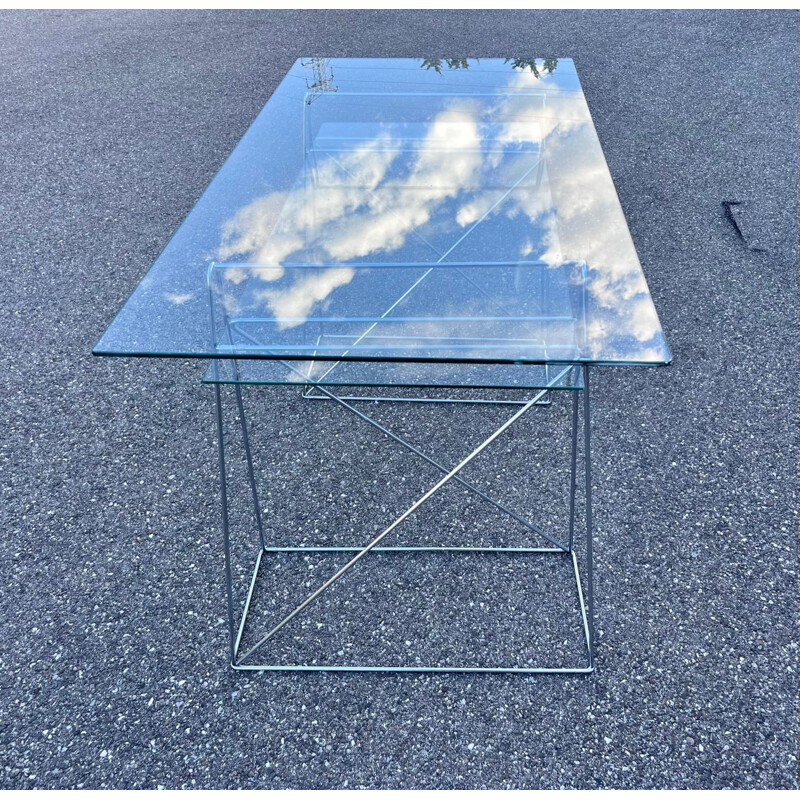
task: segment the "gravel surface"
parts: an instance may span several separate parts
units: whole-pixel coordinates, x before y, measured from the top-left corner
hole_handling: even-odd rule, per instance
[[[7,787],[798,787],[798,20],[797,13],[312,12],[200,14],[20,12],[0,14],[0,238],[3,248],[0,312],[4,390],[0,396],[3,535],[0,542],[0,785]],[[592,677],[301,675],[233,672],[228,666],[211,389],[201,385],[202,363],[93,359],[90,349],[298,55],[382,55],[573,56],[675,359],[670,369],[595,371],[594,431],[598,668]],[[400,655],[451,658],[528,658],[526,648],[551,642],[570,659],[576,620],[568,618],[563,636],[547,611],[574,612],[574,601],[542,587],[563,577],[558,565],[431,559],[394,572],[384,556],[367,587],[344,582],[305,624],[330,657],[361,657],[366,646],[388,644]],[[296,391],[248,391],[269,536],[336,531],[356,544],[437,476],[326,403],[299,403]],[[486,487],[509,485],[515,505],[556,518],[565,474],[547,461],[562,448],[569,401],[562,398],[510,432],[468,476]],[[398,422],[404,433],[451,465],[509,411],[473,408],[456,417],[439,409],[408,409]],[[456,542],[463,534],[513,541],[520,532],[454,487],[403,534]],[[298,586],[331,566],[294,563],[284,573]],[[342,628],[347,652],[332,633],[337,601],[357,609]],[[766,252],[749,248],[722,202],[738,202],[736,217]],[[266,591],[263,603],[280,608],[289,595]]]

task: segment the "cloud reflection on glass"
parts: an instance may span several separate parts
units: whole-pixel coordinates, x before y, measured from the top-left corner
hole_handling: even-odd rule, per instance
[[[212,303],[213,352],[269,355],[527,362],[666,363],[670,355],[572,62],[553,59],[447,59],[439,61],[383,60],[371,71],[368,60],[331,60],[324,76],[298,63],[208,191],[130,301],[152,310],[153,328],[148,332],[125,330],[125,312],[106,336],[175,341],[180,352],[209,350],[190,327],[156,328],[166,319],[186,318],[204,300]],[[199,291],[192,267],[199,254],[206,266],[213,261],[206,292]],[[181,337],[199,344],[178,347]],[[158,311],[164,301],[176,311]]]
[[[660,326],[581,91],[561,90],[557,83],[548,83],[546,92],[530,92],[530,77],[523,72],[513,72],[502,89],[490,95],[438,98],[439,109],[428,121],[338,121],[322,112],[298,182],[291,191],[271,193],[249,202],[224,223],[217,258],[223,262],[238,260],[251,264],[246,275],[271,286],[247,293],[248,308],[238,307],[235,312],[274,318],[277,331],[303,325],[326,312],[332,293],[350,290],[354,300],[362,294],[351,289],[358,263],[419,263],[418,270],[396,286],[400,296],[433,264],[438,274],[453,262],[507,262],[509,271],[518,263],[541,261],[554,268],[567,262],[586,262],[589,275],[578,278],[588,303],[588,319],[574,314],[572,332],[553,324],[544,331],[552,346],[581,342],[573,357],[624,359],[646,351],[642,344],[651,344],[649,360],[665,359]],[[499,295],[487,275],[477,284],[464,274],[462,292],[452,285],[444,298],[433,279],[413,290],[419,295],[437,294],[427,305],[448,304],[447,311],[419,311],[429,319],[412,318],[403,328],[417,336],[451,336],[458,326],[439,317],[497,316],[505,304],[509,318],[516,316],[517,298]],[[395,338],[398,325],[383,320],[371,329],[369,339],[348,343],[351,350],[374,343],[375,328],[390,330]],[[385,279],[385,269],[358,269],[359,280],[374,282]],[[525,326],[490,326],[507,336],[533,332]],[[289,264],[329,265],[314,271],[285,269]],[[395,317],[412,305],[407,298],[391,310]],[[234,284],[245,278],[245,271],[233,269],[229,280]],[[339,117],[348,100],[340,95],[334,99]],[[475,336],[470,356],[483,345]],[[403,94],[394,103],[413,103]],[[391,110],[392,97],[380,99]],[[632,355],[628,339],[638,343]]]

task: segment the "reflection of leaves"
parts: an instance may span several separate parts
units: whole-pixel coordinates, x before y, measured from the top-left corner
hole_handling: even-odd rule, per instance
[[[543,71],[547,72],[548,74],[552,74],[555,70],[558,64],[558,59],[556,58],[543,59]]]
[[[558,58],[540,59],[538,64],[536,59],[517,59],[505,58],[505,64],[511,63],[512,69],[527,70],[538,78],[545,74],[552,74],[556,69],[558,62]],[[469,59],[423,59],[421,66],[427,70],[434,69],[438,74],[442,73],[443,65],[450,69],[469,69]],[[475,63],[479,63],[479,59],[474,59]]]
[[[441,67],[442,63],[442,59],[424,59],[420,67],[425,67],[427,71],[433,68],[437,73],[441,74],[442,69]]]
[[[441,74],[442,70],[442,62],[444,61],[448,69],[469,69],[469,59],[423,59],[421,66],[428,70],[432,68],[438,73]],[[479,59],[475,59],[476,63],[479,63]]]
[[[522,71],[528,70],[538,78],[543,74],[549,74],[553,73],[557,66],[558,62],[557,58],[542,59],[541,64],[537,64],[537,59],[514,59],[506,58],[505,63],[511,62],[513,69],[518,69]]]

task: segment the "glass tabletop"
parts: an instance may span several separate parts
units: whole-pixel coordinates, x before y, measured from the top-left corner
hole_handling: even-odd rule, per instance
[[[311,375],[310,362],[369,362],[519,365],[590,364],[662,365],[672,360],[571,59],[321,59],[298,60],[93,350],[96,354],[302,361],[298,374]],[[413,380],[436,381],[433,369],[419,367]],[[529,373],[522,383],[541,383],[539,373]],[[306,380],[286,373],[284,381]]]

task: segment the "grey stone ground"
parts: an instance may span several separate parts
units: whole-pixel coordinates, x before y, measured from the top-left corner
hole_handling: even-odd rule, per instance
[[[797,787],[798,712],[798,419],[798,17],[797,13],[364,13],[82,14],[0,14],[0,195],[2,375],[2,535],[0,539],[0,785],[8,787],[343,787]],[[598,671],[592,678],[301,676],[233,673],[227,665],[211,392],[199,384],[201,364],[94,359],[90,348],[297,56],[304,55],[568,55],[574,58],[676,361],[668,370],[598,370],[595,412]],[[321,429],[297,460],[289,456],[311,419],[308,407],[285,393],[253,395],[270,530],[305,529],[331,507],[314,503],[303,477],[334,461],[320,488],[332,497],[347,488],[366,509],[342,517],[370,529],[397,507],[386,485],[413,496],[431,477],[404,461],[378,460],[331,408],[314,408]],[[479,409],[454,430],[443,418],[408,415],[408,434],[435,441],[450,464],[498,418]],[[747,250],[724,215],[722,200],[742,200],[769,253]],[[431,604],[405,619],[417,634],[452,648],[460,633],[444,630]],[[444,505],[424,519],[427,533],[457,534],[462,512]],[[468,581],[490,599],[509,577],[476,565]],[[535,428],[522,427],[503,442],[506,464],[519,464]],[[535,471],[523,469],[515,483],[523,506],[537,503]],[[531,623],[504,619],[511,642]],[[373,460],[366,486],[353,451]],[[566,419],[564,405],[543,413],[543,420]],[[391,624],[402,627],[404,615],[386,611]]]

